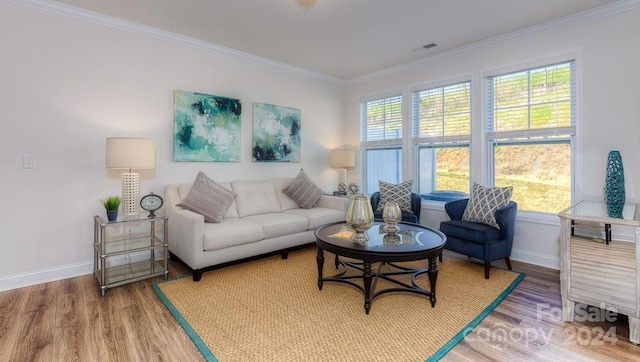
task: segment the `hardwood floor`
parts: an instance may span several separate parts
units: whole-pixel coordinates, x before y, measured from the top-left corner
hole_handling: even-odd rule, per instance
[[[106,297],[102,297],[92,274],[60,281],[0,292],[0,361],[204,361],[203,357],[182,329],[157,297],[151,286],[152,279],[107,290]],[[584,311],[586,322],[562,323],[559,275],[558,271],[512,261],[514,270],[527,273],[526,277],[500,305],[441,360],[450,361],[640,361],[640,347],[629,343],[627,320],[625,316],[609,316],[616,321],[590,321],[604,316],[594,310]],[[181,264],[170,262],[170,278],[187,273]]]

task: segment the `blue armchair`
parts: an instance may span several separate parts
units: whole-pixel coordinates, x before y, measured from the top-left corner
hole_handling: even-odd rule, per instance
[[[402,211],[402,217],[401,221],[409,222],[414,223],[420,223],[421,201],[421,197],[417,194],[411,192],[411,205],[413,213]],[[374,212],[374,220],[382,220],[382,212],[376,211],[377,208],[380,201],[380,191],[372,193],[370,200],[372,208]]]
[[[489,279],[491,262],[500,259],[505,259],[508,269],[512,270],[510,259],[513,241],[517,208],[517,203],[511,200],[507,206],[495,210],[495,217],[499,228],[480,223],[465,221],[461,220],[469,199],[463,199],[445,203],[445,210],[451,220],[441,222],[440,229],[447,237],[445,249],[485,261],[484,266],[485,279]]]

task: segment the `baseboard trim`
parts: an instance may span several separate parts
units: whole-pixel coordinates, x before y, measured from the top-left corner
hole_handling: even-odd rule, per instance
[[[551,255],[533,253],[529,251],[526,251],[513,249],[511,253],[510,259],[549,268],[559,270],[560,268],[560,258],[556,256],[549,256]]]
[[[81,262],[83,263],[72,264],[59,267],[39,270],[32,272],[11,275],[0,278],[0,291],[10,290],[53,281],[90,274],[93,272],[93,262]],[[518,250],[514,249],[511,254],[511,259],[548,268],[560,270],[560,258],[542,254],[533,253],[529,251]]]
[[[84,262],[30,272],[0,277],[0,291],[2,291],[30,286],[89,274],[93,274],[93,261]],[[133,262],[148,260],[149,256],[147,251],[133,253],[126,255],[110,257],[108,262],[108,266],[121,265]],[[164,255],[162,251],[158,251],[156,256],[161,259]]]
[[[89,274],[93,273],[93,262],[81,262],[83,263],[72,264],[53,268],[45,269],[24,273],[5,276],[0,278],[0,291],[2,291],[30,286],[43,283]]]

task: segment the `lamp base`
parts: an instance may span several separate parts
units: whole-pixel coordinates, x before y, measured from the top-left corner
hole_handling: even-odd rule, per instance
[[[122,173],[121,177],[122,185],[122,202],[121,202],[123,214],[128,215],[134,215],[139,213],[139,173]]]

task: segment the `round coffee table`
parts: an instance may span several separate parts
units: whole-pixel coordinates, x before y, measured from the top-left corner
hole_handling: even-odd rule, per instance
[[[375,297],[384,293],[399,291],[415,293],[429,296],[432,307],[435,307],[436,297],[435,289],[438,271],[436,260],[442,253],[446,239],[445,235],[436,229],[416,224],[402,222],[397,224],[399,231],[394,235],[387,234],[383,230],[384,223],[377,222],[366,232],[370,239],[363,246],[351,240],[350,236],[353,232],[344,221],[322,226],[316,229],[317,247],[318,286],[321,291],[324,281],[332,281],[346,283],[356,287],[364,293],[364,307],[367,315],[371,307],[371,302]],[[324,250],[335,254],[335,267],[340,271],[335,275],[328,277],[323,277],[324,258]],[[417,269],[404,267],[393,263],[411,261],[428,260],[426,267]],[[416,276],[427,272],[430,284],[430,290],[426,290],[418,285],[415,280]],[[376,291],[376,285],[379,277],[398,286]],[[394,276],[411,274],[411,285],[399,280]],[[347,269],[356,269],[362,271],[362,276],[346,275]],[[385,263],[391,266],[396,270],[389,272],[382,272],[382,267]],[[371,264],[380,262],[377,272],[372,271]],[[363,286],[352,281],[357,278],[362,278]],[[353,261],[340,260],[340,256],[357,260]]]

